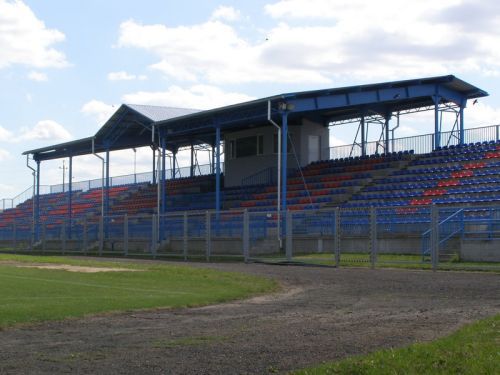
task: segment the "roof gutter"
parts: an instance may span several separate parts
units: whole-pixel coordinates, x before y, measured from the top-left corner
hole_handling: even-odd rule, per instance
[[[35,225],[35,198],[36,192],[35,194],[36,188],[36,177],[37,173],[35,169],[31,166],[29,164],[29,154],[27,154],[26,161],[26,166],[30,169],[32,170],[33,180],[33,186],[32,205],[32,211],[33,225]]]

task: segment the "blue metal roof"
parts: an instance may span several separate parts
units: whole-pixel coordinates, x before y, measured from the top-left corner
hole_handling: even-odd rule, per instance
[[[165,134],[167,139],[167,148],[171,150],[193,143],[214,143],[215,128],[220,127],[223,133],[232,130],[260,126],[268,126],[267,115],[270,103],[273,116],[278,116],[283,103],[287,104],[288,117],[291,124],[305,118],[327,125],[331,122],[357,118],[368,113],[385,116],[401,111],[426,107],[439,103],[453,103],[464,106],[467,100],[487,96],[488,93],[452,75],[356,86],[283,94],[214,109],[202,111],[191,109],[136,105],[122,105],[93,137],[25,152],[24,154],[33,154],[35,159],[45,160],[91,153],[92,139],[95,139],[96,151],[113,150],[152,145],[151,133],[152,127]]]

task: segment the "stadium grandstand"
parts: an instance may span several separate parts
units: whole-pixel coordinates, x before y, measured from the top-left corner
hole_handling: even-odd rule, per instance
[[[342,247],[363,249],[374,245],[369,235],[377,230],[378,251],[429,254],[433,245],[462,247],[462,256],[497,261],[500,255],[493,251],[500,242],[500,155],[499,126],[465,129],[464,111],[468,101],[487,96],[486,92],[452,75],[384,83],[283,94],[206,111],[176,108],[123,104],[94,136],[25,152],[28,167],[33,170],[34,184],[28,193],[15,200],[4,200],[0,220],[0,240],[4,245],[43,251],[56,248],[65,251],[131,254],[172,255],[186,256],[188,246],[207,254],[236,254],[285,253],[289,259],[293,251],[301,253],[338,247],[342,236]],[[110,152],[146,146],[152,148],[152,172],[127,176],[110,177]],[[434,133],[394,139],[400,117],[422,111],[434,112]],[[44,187],[40,185],[43,161],[67,158],[69,177],[67,184]],[[102,169],[102,179],[72,182],[73,157],[92,154]],[[336,126],[357,126],[356,136],[351,145],[330,147],[329,139]],[[176,160],[178,151],[191,150],[190,166],[180,168]],[[206,166],[196,162],[196,150],[208,151],[211,160]],[[443,131],[443,113],[453,114],[452,131]],[[380,130],[376,141],[368,141],[368,127]],[[433,238],[433,228],[439,228],[438,238]]]

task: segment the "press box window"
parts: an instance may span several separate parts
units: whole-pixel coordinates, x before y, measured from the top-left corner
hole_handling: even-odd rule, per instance
[[[234,141],[231,141],[231,158],[235,157],[237,158],[250,156],[261,155],[263,154],[263,135],[257,135],[259,136],[254,136],[239,138]]]

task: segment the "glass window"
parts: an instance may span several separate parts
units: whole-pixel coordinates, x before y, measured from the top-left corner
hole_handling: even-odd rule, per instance
[[[263,155],[264,153],[264,139],[263,135],[258,135],[257,138],[258,138],[258,142],[257,155]]]
[[[257,155],[257,138],[256,136],[252,136],[250,137],[246,137],[237,139],[236,142],[236,156],[237,158]]]

